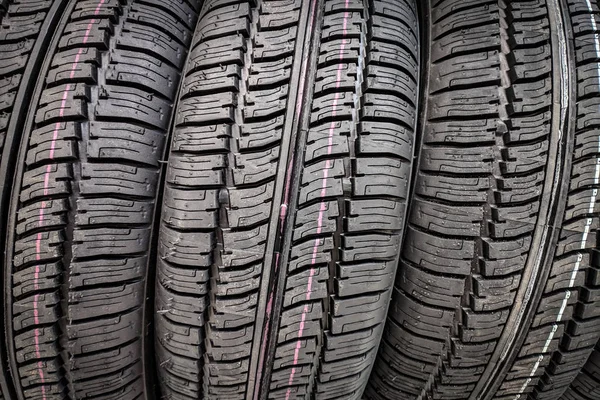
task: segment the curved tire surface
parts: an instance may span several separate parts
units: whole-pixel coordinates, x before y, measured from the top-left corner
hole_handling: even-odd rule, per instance
[[[600,43],[598,37],[598,2],[585,0],[469,1],[445,0],[424,3],[429,22],[424,104],[419,160],[406,233],[393,299],[378,358],[365,396],[369,399],[559,399],[577,374],[599,338],[598,319],[600,312],[597,250],[597,229],[600,213],[598,193],[600,173],[599,116]]]
[[[0,0],[0,204],[5,328],[0,341],[0,399],[153,399],[159,394],[169,399],[464,400],[587,400],[597,397],[600,329],[600,264],[597,256],[600,204],[600,1],[592,0],[245,0]]]
[[[156,301],[156,348],[163,394],[172,399],[233,399],[256,398],[283,399],[359,399],[367,382],[383,326],[398,256],[410,176],[418,90],[419,37],[415,2],[406,0],[364,1],[262,1],[256,3],[243,1],[207,1],[202,8],[179,103],[168,166],[158,250]]]
[[[31,83],[27,98],[2,93],[3,99],[16,99],[9,111],[22,117],[21,129],[8,130],[7,137],[16,151],[6,149],[2,160],[3,182],[11,191],[2,205],[2,213],[7,215],[4,275],[6,347],[12,389],[16,399],[145,399],[155,397],[154,366],[147,326],[152,318],[152,305],[147,302],[153,288],[147,286],[153,265],[152,236],[162,160],[180,83],[181,72],[195,27],[199,3],[182,0],[116,0],[50,1],[10,0],[0,31],[1,57],[10,56],[11,63],[2,63],[2,69],[8,69],[3,88],[20,88]],[[37,70],[27,82],[19,82],[20,73],[35,61]],[[53,9],[62,6],[50,23],[45,23],[45,7]],[[36,35],[48,42],[30,55],[26,52],[36,44]],[[7,109],[3,109],[2,124],[7,120]]]
[[[561,398],[563,400],[592,400],[600,398],[600,346],[596,344],[596,347],[585,364],[581,371],[576,378],[571,384],[569,388]]]
[[[36,46],[40,46],[49,40],[42,37],[39,41],[41,30],[51,24],[52,16],[60,8],[60,4],[56,4],[52,8],[50,2],[31,1],[0,1],[0,145],[0,153],[7,150],[5,146],[8,140],[10,147],[10,129],[15,130],[23,121],[23,111],[17,107],[16,112],[14,112],[15,103],[19,102],[21,97],[26,96],[35,82],[30,81],[31,73],[37,70],[34,64],[39,64],[38,57],[30,57]],[[8,374],[7,353],[4,343],[0,342],[0,353],[2,361],[0,381],[0,395],[11,396],[7,385],[10,378]],[[3,199],[10,187],[5,180],[1,190]]]

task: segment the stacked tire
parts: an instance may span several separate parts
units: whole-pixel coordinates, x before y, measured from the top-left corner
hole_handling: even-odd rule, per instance
[[[222,6],[217,2],[206,2],[202,10],[180,96],[168,166],[159,234],[156,297],[156,339],[163,394],[172,399],[213,398],[359,399],[366,384],[384,324],[403,230],[416,120],[419,51],[416,7],[411,1],[340,1],[312,2],[266,0],[256,4],[242,1]],[[215,30],[215,21],[228,21]]]
[[[378,361],[367,393],[370,399],[430,398],[435,399],[559,399],[588,357],[600,335],[597,248],[599,160],[598,110],[600,45],[597,32],[598,5],[585,1],[539,1],[459,2],[448,1],[431,4],[427,12],[430,23],[429,50],[419,162],[398,278]]]
[[[146,327],[152,315],[150,277],[154,269],[153,232],[161,166],[182,71],[196,22],[199,5],[193,2],[143,0],[128,3],[111,0],[68,1],[42,1],[24,0],[3,2],[6,8],[2,21],[3,68],[12,74],[3,81],[6,124],[1,168],[4,179],[2,205],[4,252],[4,321],[2,394],[9,399],[59,399],[76,398],[137,399],[153,392],[153,346]]]
[[[80,399],[109,400],[168,399],[467,400],[589,400],[599,396],[600,266],[598,257],[600,209],[600,1],[581,0],[0,0],[0,209],[4,329],[0,334],[0,398],[21,400]]]

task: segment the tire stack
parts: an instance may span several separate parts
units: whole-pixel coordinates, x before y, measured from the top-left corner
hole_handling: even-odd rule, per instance
[[[0,399],[31,400],[273,399],[358,400],[591,400],[600,397],[600,242],[600,1],[589,0],[0,0],[0,227],[4,328],[0,334]]]

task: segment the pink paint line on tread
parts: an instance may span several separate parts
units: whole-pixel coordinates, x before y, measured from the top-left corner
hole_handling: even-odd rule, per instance
[[[40,332],[38,327],[39,323],[38,314],[39,316],[39,294],[36,294],[33,301],[35,329],[35,350],[38,360],[38,374],[40,378],[42,395],[42,400],[47,400],[43,365],[41,359],[41,353],[39,344]],[[61,122],[56,122],[53,132],[52,142],[50,147],[49,158],[52,160],[54,156],[56,144],[61,126]],[[63,118],[69,91],[71,91],[71,84],[67,84],[62,97],[61,105],[59,111],[59,116]],[[43,193],[46,197],[49,192],[49,181],[52,170],[52,165],[48,164],[45,171]],[[79,64],[80,57],[84,49],[81,46],[71,67],[69,78],[73,78]],[[40,262],[41,256],[41,243],[43,236],[41,232],[36,236],[36,260]],[[43,199],[39,213],[39,226],[43,228],[44,214],[47,202]],[[83,40],[83,44],[87,44],[92,27],[97,21],[93,18],[87,27]],[[34,289],[39,290],[39,282],[40,266],[36,264],[34,276]],[[100,0],[94,12],[94,16],[98,15],[105,0]]]
[[[262,370],[264,365],[268,343],[268,339],[269,329],[275,293],[275,284],[270,288],[270,292],[265,313],[265,331],[263,335],[259,357],[256,379],[254,386],[253,400],[258,400],[260,393],[260,387],[262,379]],[[280,234],[284,232],[289,202],[293,169],[295,161],[295,148],[292,149],[285,180],[285,187],[283,201],[280,210],[279,218]],[[300,115],[301,108],[304,101],[304,89],[308,64],[308,57],[306,56],[301,65],[301,73],[299,79],[299,90],[297,98],[296,116]],[[311,12],[309,18],[309,22],[305,37],[311,37],[314,25],[317,0],[312,0],[311,5]],[[274,275],[277,276],[279,271],[281,254],[277,252],[275,262]]]
[[[310,310],[307,303],[303,310],[298,332],[298,338],[294,354],[293,365],[288,382],[288,388],[284,399],[289,400],[291,394],[291,390],[296,372],[296,367],[299,360],[299,354],[302,344],[302,337],[305,326],[306,316]],[[343,66],[342,61],[346,43],[345,37],[347,34],[347,24],[349,15],[347,11],[344,14],[342,40],[339,52],[339,65],[337,70],[336,83],[336,89],[339,89],[341,82],[341,77]],[[316,272],[314,266],[316,264],[318,249],[321,244],[321,238],[317,238],[314,243],[311,261],[311,266],[306,291],[306,301],[310,301],[313,281],[314,276]],[[332,166],[330,159],[327,159],[323,173],[323,180],[320,198],[325,199],[327,192],[327,185],[329,170]],[[328,134],[327,156],[331,155],[336,124],[335,120],[331,122]],[[324,213],[326,209],[326,204],[322,199],[317,222],[317,235],[321,234],[323,226]],[[332,117],[337,116],[337,109],[340,96],[339,92],[336,92],[333,102],[332,111]],[[349,0],[345,0],[345,9],[347,9],[349,4]]]

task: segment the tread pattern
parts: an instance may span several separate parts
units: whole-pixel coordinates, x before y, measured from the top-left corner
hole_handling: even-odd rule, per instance
[[[21,84],[22,76],[27,65],[36,40],[39,36],[41,26],[51,5],[51,2],[40,0],[5,0],[0,2],[0,151],[2,150],[15,101],[16,94]]]
[[[288,261],[280,270],[286,273],[281,321],[267,336],[276,347],[273,369],[262,389],[270,399],[304,398],[314,395],[320,399],[359,399],[368,378],[384,320],[398,253],[411,165],[417,91],[417,37],[416,6],[411,0],[370,1],[335,0],[320,2],[320,48],[314,48],[316,71],[310,72],[308,88],[314,96],[304,111],[309,127],[299,131],[303,170],[291,173],[299,184],[297,207],[288,210],[289,220],[278,233],[271,223],[280,213],[280,201],[274,193],[279,171],[289,171],[293,157],[281,153],[282,143],[288,139],[288,110],[301,107],[290,101],[291,88],[300,83],[296,35],[305,30],[300,21],[311,2],[296,0],[263,0],[256,2],[213,0],[203,6],[177,113],[167,175],[159,243],[156,307],[156,344],[163,395],[171,399],[244,399],[253,388],[248,388],[250,363],[259,351],[254,347],[259,296],[265,273],[268,243],[275,236],[292,235],[292,247],[285,250]],[[352,323],[361,312],[367,316]],[[334,303],[327,302],[328,295],[335,297]],[[368,290],[361,281],[370,280]],[[272,257],[279,261],[278,249]],[[374,206],[383,201],[387,207]]]
[[[367,399],[465,399],[471,395],[491,358],[513,306],[530,251],[536,226],[547,222],[538,220],[544,186],[551,134],[553,57],[548,7],[552,6],[544,0],[505,1],[475,1],[444,0],[431,2],[430,63],[426,110],[419,164],[399,272],[382,344],[366,395]],[[562,314],[566,322],[576,312],[577,291],[568,286],[573,256],[556,259],[544,295],[520,354],[494,399],[517,399],[552,329],[566,293],[571,295]],[[561,337],[564,328],[561,324],[554,337]],[[565,230],[565,244],[557,248],[569,251]],[[559,340],[553,339],[549,346],[554,349]]]
[[[537,315],[555,330],[550,346],[545,344],[547,339],[527,337],[531,356],[543,355],[539,368],[530,371],[528,377],[505,382],[502,387],[521,385],[520,392],[529,393],[528,399],[553,400],[559,398],[577,376],[600,337],[600,264],[594,254],[598,246],[597,234],[600,218],[600,199],[597,194],[600,187],[600,126],[598,120],[600,113],[600,43],[599,37],[600,11],[599,2],[592,0],[568,0],[567,17],[572,23],[575,45],[577,88],[577,122],[575,132],[575,148],[572,158],[573,165],[565,214],[551,276],[545,288],[545,297],[539,307]]]
[[[301,9],[306,2],[299,0],[278,0],[246,1],[212,0],[204,3],[195,35],[177,113],[167,172],[158,253],[156,297],[156,348],[163,395],[170,399],[245,399],[254,337],[261,279],[266,267],[264,263],[280,155],[284,133],[293,66],[296,59],[295,49]]]
[[[600,346],[597,344],[594,350],[576,378],[571,384],[569,388],[561,398],[561,400],[594,400],[600,398]]]
[[[372,367],[382,332],[396,269],[409,184],[418,92],[419,37],[415,2],[402,0],[366,1],[325,1],[309,128],[306,134],[297,203],[291,226],[293,230],[280,324],[275,334],[277,343],[268,399],[360,399]]]
[[[17,210],[15,222],[8,228],[14,233],[12,274],[12,357],[17,367],[15,379],[25,399],[138,399],[146,396],[148,359],[144,355],[146,278],[160,165],[181,71],[195,25],[198,3],[181,0],[136,0],[128,2],[113,0],[81,0],[74,5],[66,26],[60,27],[58,44],[48,70],[40,74],[45,83],[33,122],[14,195]]]

